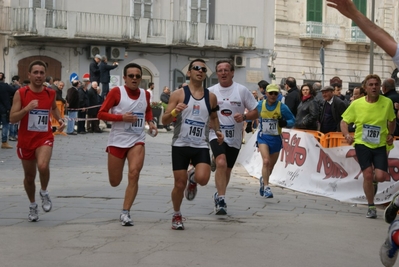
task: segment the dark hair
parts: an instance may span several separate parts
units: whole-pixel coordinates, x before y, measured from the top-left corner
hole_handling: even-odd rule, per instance
[[[48,84],[53,78],[51,77],[53,76],[47,76],[45,80]]]
[[[150,87],[155,84],[153,82],[149,82],[148,85],[148,87]]]
[[[287,87],[293,88],[297,88],[296,81],[296,79],[292,77],[287,77],[286,81],[284,82],[289,86]]]
[[[261,88],[266,89],[266,88],[269,84],[267,81],[263,80],[262,80],[258,82],[258,86]]]
[[[5,78],[5,76],[3,72],[0,72],[0,80],[4,80]]]
[[[17,81],[21,80],[19,79],[21,78],[17,75],[16,75],[12,77],[12,82]]]
[[[218,65],[224,63],[228,63],[231,67],[230,66],[230,71],[234,71],[235,69],[235,67],[233,61],[230,59],[220,59],[222,60],[218,60],[216,63],[216,64],[215,70],[217,70]]]
[[[207,63],[202,59],[198,58],[196,59],[195,59],[192,61],[190,63],[188,67],[188,70],[191,70],[192,66],[194,62],[201,62],[205,64]]]
[[[354,90],[355,89],[359,89],[359,93],[364,95],[368,95],[367,94],[364,88],[362,87],[357,87],[353,88],[353,92]]]
[[[79,83],[79,81],[77,80],[74,80],[73,79],[72,84],[75,88]]]
[[[311,96],[315,97],[316,96],[316,92],[313,88],[309,83],[304,83],[300,88],[300,97],[302,100],[303,95],[302,91],[303,87],[308,87],[310,91],[311,92],[309,92]]]
[[[131,63],[127,64],[124,68],[123,73],[125,77],[127,74],[127,69],[130,68],[138,68],[140,71],[142,75],[142,67],[139,65],[135,63]]]
[[[28,68],[28,70],[29,74],[32,70],[33,66],[37,65],[45,67],[44,68],[46,72],[47,68],[47,64],[44,62],[40,60],[36,60],[32,62],[31,62]]]

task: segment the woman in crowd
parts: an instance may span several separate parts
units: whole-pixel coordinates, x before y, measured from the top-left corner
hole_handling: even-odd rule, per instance
[[[319,107],[317,102],[315,99],[316,93],[311,85],[305,83],[301,87],[300,91],[300,95],[301,101],[298,107],[297,112],[295,123],[295,128],[300,129],[317,130],[317,124],[319,113]]]

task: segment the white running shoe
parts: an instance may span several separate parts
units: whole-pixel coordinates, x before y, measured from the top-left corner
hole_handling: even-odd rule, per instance
[[[120,216],[120,221],[123,227],[124,226],[133,226],[134,224],[130,216],[130,215],[129,211],[128,213],[121,213]]]
[[[45,212],[49,212],[52,208],[52,204],[51,200],[49,196],[49,195],[48,191],[47,194],[43,195],[42,194],[40,190],[40,194],[42,201],[42,207]]]
[[[33,207],[31,206],[29,207],[30,211],[28,216],[28,220],[31,222],[35,222],[39,221],[38,210],[38,205],[36,204],[37,205]]]

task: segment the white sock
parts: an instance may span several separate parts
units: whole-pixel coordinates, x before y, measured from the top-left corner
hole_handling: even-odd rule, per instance
[[[225,195],[220,195],[219,194],[218,199],[225,199]]]
[[[174,211],[174,214],[172,215],[176,216],[177,215],[181,215],[181,212],[179,211]]]
[[[47,195],[48,195],[48,191],[46,190],[42,190],[41,188],[40,192],[42,196]]]
[[[36,202],[32,202],[31,204],[30,202],[30,207],[34,208],[35,207],[37,206]]]

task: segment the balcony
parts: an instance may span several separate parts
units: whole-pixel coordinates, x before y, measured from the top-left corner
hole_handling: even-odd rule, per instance
[[[345,43],[348,44],[356,44],[363,45],[368,44],[370,43],[370,39],[356,26],[355,26],[347,29],[346,30],[345,39]]]
[[[320,22],[308,21],[306,22],[300,23],[300,39],[317,39],[325,41],[336,41],[340,39],[340,27],[337,25],[327,24]]]
[[[219,49],[240,50],[251,50],[256,48],[256,34],[257,28],[249,26],[229,25],[198,23],[183,21],[174,21],[159,19],[137,18],[133,17],[91,13],[29,8],[15,8],[5,7],[0,9],[0,34],[12,36],[16,38],[43,41],[65,42],[65,38],[72,42],[91,41],[124,44],[148,44],[156,46],[201,47],[211,47]]]

